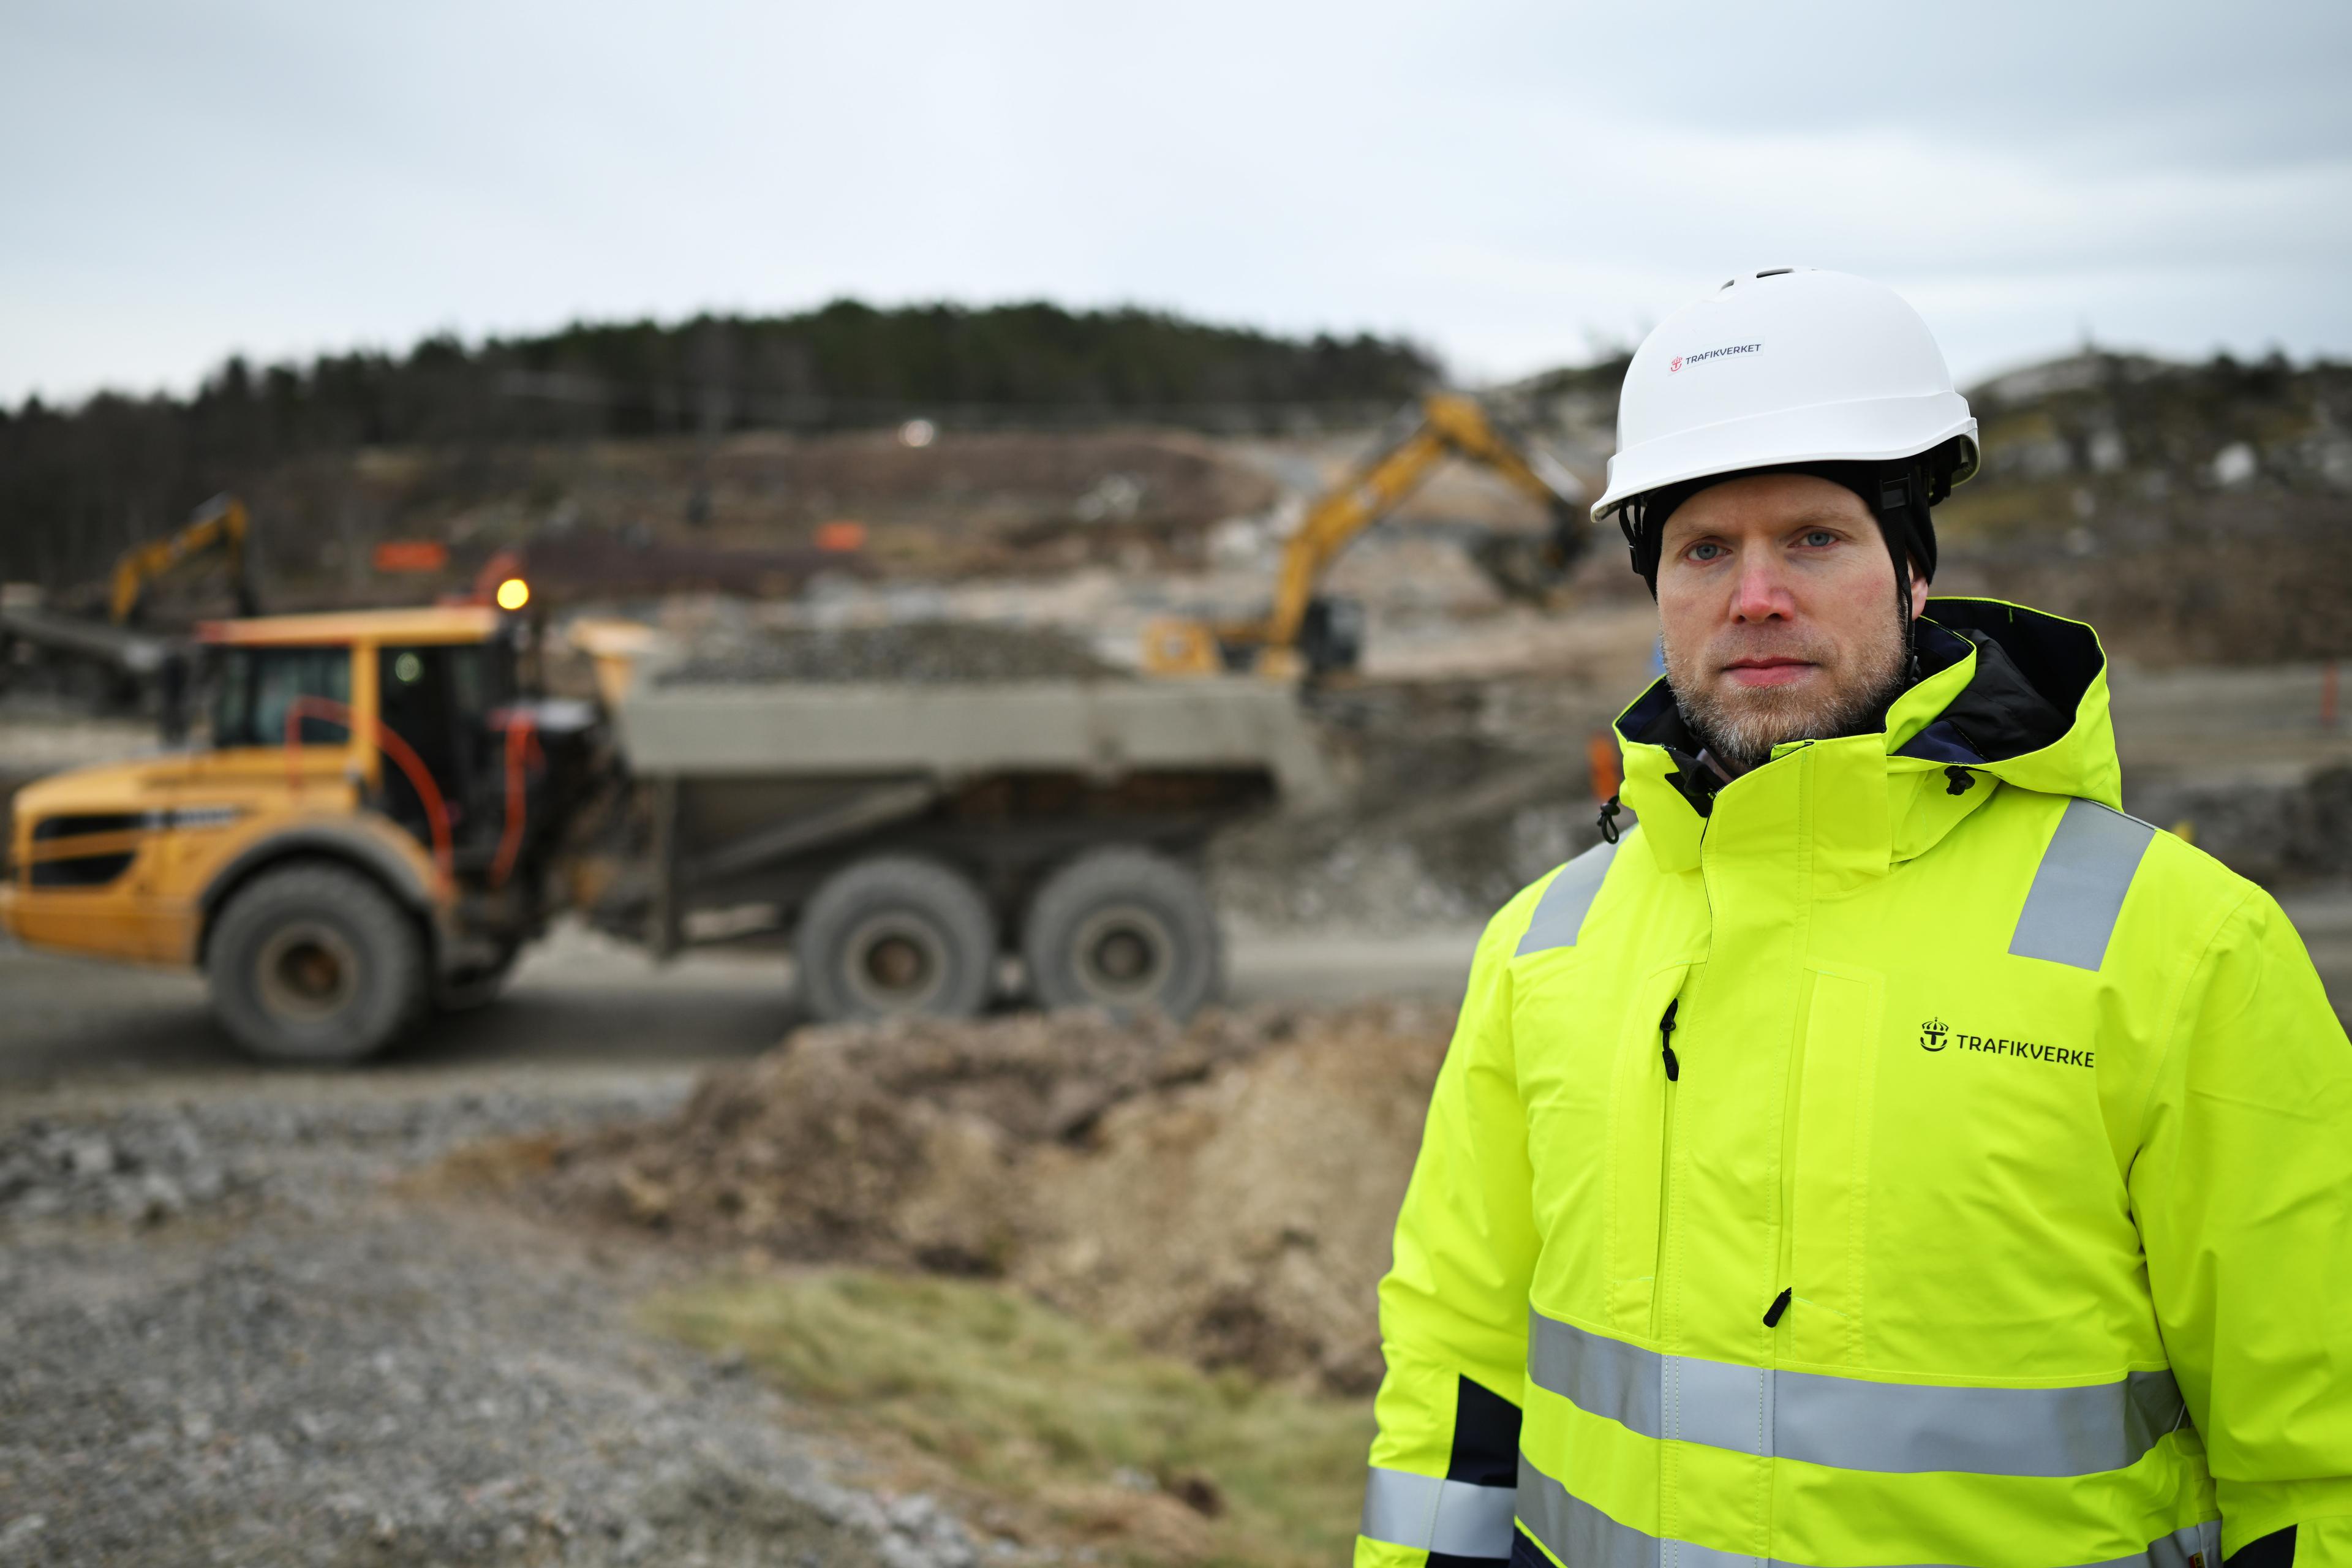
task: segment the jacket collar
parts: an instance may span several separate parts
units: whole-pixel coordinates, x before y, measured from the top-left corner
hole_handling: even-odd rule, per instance
[[[1890,706],[1883,729],[1864,735],[1785,744],[1764,765],[1721,787],[1695,762],[1697,750],[1662,678],[1619,715],[1616,726],[1625,765],[1622,793],[1661,870],[1696,869],[1711,821],[1722,816],[1734,847],[1751,832],[1806,834],[1819,870],[1866,878],[1927,851],[2003,785],[2083,797],[2120,810],[2120,771],[2113,739],[2105,656],[2091,626],[1994,599],[1931,599],[1920,624],[1922,678]]]

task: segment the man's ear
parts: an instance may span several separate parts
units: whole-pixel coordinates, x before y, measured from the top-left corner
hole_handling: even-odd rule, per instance
[[[1929,580],[1917,573],[1916,561],[1915,569],[1909,583],[1912,617],[1916,619],[1922,615],[1930,592]]]

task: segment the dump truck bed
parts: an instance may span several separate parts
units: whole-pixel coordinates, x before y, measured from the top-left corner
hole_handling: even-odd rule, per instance
[[[629,768],[639,777],[705,778],[925,776],[942,784],[1002,773],[1075,773],[1108,782],[1135,772],[1265,770],[1289,807],[1311,810],[1334,801],[1338,784],[1292,692],[1252,678],[1160,683],[1117,679],[907,686],[861,683],[636,684],[616,707],[615,726]]]

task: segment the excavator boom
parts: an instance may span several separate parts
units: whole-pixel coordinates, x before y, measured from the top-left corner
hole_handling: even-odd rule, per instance
[[[1548,456],[1504,429],[1475,398],[1438,391],[1423,396],[1415,424],[1313,504],[1286,545],[1270,610],[1262,619],[1210,626],[1195,622],[1161,621],[1147,631],[1144,662],[1155,674],[1212,673],[1240,657],[1265,674],[1287,676],[1321,660],[1300,655],[1318,599],[1317,589],[1334,559],[1362,531],[1401,504],[1447,458],[1455,456],[1488,468],[1550,510],[1554,530],[1545,548],[1556,571],[1581,552],[1588,527],[1580,483]]]
[[[241,500],[225,493],[205,503],[180,530],[166,537],[134,547],[119,557],[112,571],[109,607],[110,622],[121,626],[135,621],[147,590],[154,581],[192,558],[215,549],[225,552],[236,587],[240,615],[256,614],[248,579],[246,550],[249,519]]]

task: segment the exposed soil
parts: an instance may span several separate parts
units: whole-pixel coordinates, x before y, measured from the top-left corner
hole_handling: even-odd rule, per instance
[[[962,1026],[918,1021],[804,1030],[757,1063],[712,1072],[677,1114],[491,1155],[482,1169],[527,1172],[511,1189],[526,1205],[652,1229],[705,1245],[757,1246],[778,1258],[866,1261],[1003,1277],[1084,1316],[1199,1362],[1361,1393],[1380,1375],[1373,1293],[1451,1019],[1438,1007],[1380,1004],[1328,1012],[1274,1009],[1205,1014],[1181,1031],[1163,1025],[1124,1029],[1086,1012]]]
[[[789,592],[816,562],[789,553],[809,550],[824,523],[854,520],[866,527],[865,560],[843,569],[951,577],[982,571],[1055,571],[1135,556],[1164,563],[1198,558],[1202,531],[1222,519],[1265,510],[1277,498],[1275,484],[1210,440],[1178,431],[942,432],[930,446],[910,448],[885,431],[806,436],[751,432],[710,442],[669,438],[446,448],[379,448],[286,463],[244,486],[257,522],[268,603],[280,609],[342,603],[406,603],[462,587],[495,547],[538,542],[560,570],[564,553],[611,554],[611,541],[632,552],[780,551],[771,573],[748,557],[730,586],[740,593]],[[440,575],[385,575],[369,567],[372,546],[382,538],[432,538],[449,543],[452,564]],[[574,592],[602,578],[593,570],[572,584]]]

